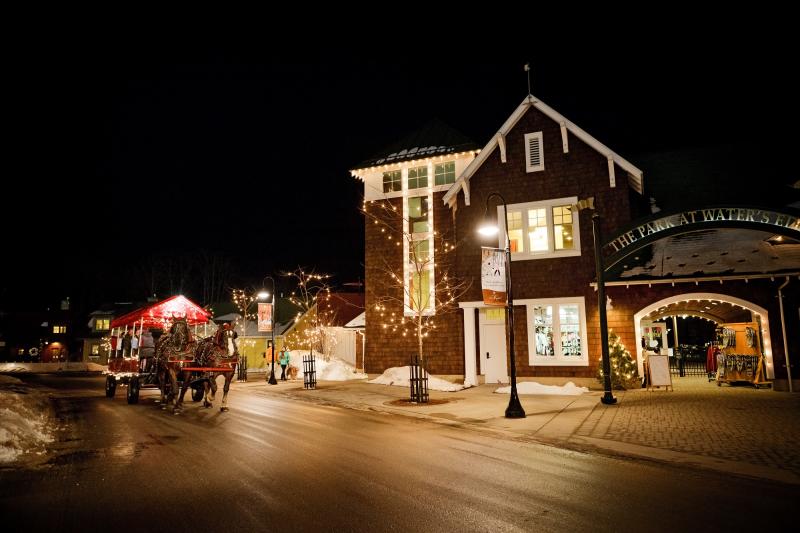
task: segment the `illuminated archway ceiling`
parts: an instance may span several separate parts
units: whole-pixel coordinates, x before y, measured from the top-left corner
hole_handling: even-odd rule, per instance
[[[656,321],[665,317],[676,316],[697,316],[709,319],[719,323],[751,322],[752,318],[751,312],[737,305],[717,300],[691,300],[683,302],[675,302],[664,306],[650,313],[644,318],[648,320]]]
[[[620,280],[694,277],[723,275],[776,274],[800,271],[800,242],[761,231],[743,229],[721,228],[693,232],[664,238],[642,249],[624,260],[607,276],[607,280]]]

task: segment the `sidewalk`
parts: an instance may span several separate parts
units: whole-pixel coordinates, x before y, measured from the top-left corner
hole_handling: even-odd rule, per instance
[[[354,409],[383,412],[426,419],[434,422],[584,451],[644,459],[686,467],[710,469],[726,473],[800,485],[800,396],[742,387],[717,386],[703,378],[680,378],[674,392],[637,390],[614,391],[619,403],[613,407],[600,404],[601,391],[576,396],[522,395],[520,399],[528,417],[521,419],[505,419],[504,412],[510,396],[494,393],[496,385],[484,385],[452,393],[430,391],[431,400],[445,400],[446,403],[422,406],[398,406],[391,403],[408,397],[408,388],[370,384],[365,381],[320,382],[316,390],[305,390],[301,381],[285,382],[269,387],[261,380],[235,384],[250,390],[257,389],[295,399]]]

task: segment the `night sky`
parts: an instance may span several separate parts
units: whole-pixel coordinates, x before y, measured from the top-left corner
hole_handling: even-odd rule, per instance
[[[107,301],[144,298],[136,266],[156,255],[163,261],[201,248],[231,261],[231,284],[260,284],[261,277],[303,265],[334,274],[339,284],[363,278],[363,222],[358,210],[362,190],[347,170],[435,116],[483,145],[528,93],[523,64],[531,62],[534,94],[642,169],[647,183],[648,169],[637,158],[658,152],[752,143],[760,161],[769,160],[771,171],[758,186],[779,187],[798,179],[794,166],[783,160],[796,151],[779,131],[797,126],[796,84],[789,80],[797,60],[787,63],[788,49],[779,34],[753,45],[733,31],[722,38],[684,38],[675,42],[630,35],[588,48],[534,39],[500,45],[477,44],[444,51],[380,52],[365,43],[349,47],[319,46],[313,54],[281,51],[270,41],[212,47],[188,42],[60,43],[41,53],[22,54],[13,62],[10,153],[13,166],[7,168],[3,188],[4,243],[0,303],[8,307],[37,307],[68,297],[88,307]]]

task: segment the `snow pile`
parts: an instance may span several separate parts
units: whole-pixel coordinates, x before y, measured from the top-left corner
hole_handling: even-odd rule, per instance
[[[410,366],[396,367],[389,368],[380,376],[372,380],[368,381],[368,383],[409,387],[410,385]],[[428,382],[428,389],[433,390],[449,392],[453,392],[465,389],[464,385],[452,383],[437,377],[429,375]]]
[[[517,390],[518,394],[560,395],[580,395],[589,391],[588,387],[578,387],[573,382],[569,382],[562,386],[552,385],[545,385],[535,382],[527,381],[517,383]],[[503,394],[510,394],[511,386],[499,388],[493,392]]]
[[[91,362],[67,362],[45,363],[34,363],[14,362],[12,363],[0,363],[0,372],[18,372],[41,373],[49,373],[66,371],[73,372],[82,372],[86,371],[93,372],[102,372],[107,371],[107,366],[101,365]]]
[[[30,452],[43,453],[45,444],[53,441],[53,430],[48,413],[50,409],[49,401],[45,395],[31,390],[21,381],[13,377],[0,375],[0,464],[13,462],[22,454]]]
[[[314,353],[315,362],[316,378],[319,381],[344,381],[356,379],[364,379],[368,377],[366,373],[358,373],[353,366],[335,357],[331,357],[329,361],[324,361],[324,354]],[[289,367],[293,366],[298,369],[297,378],[303,379],[303,355],[308,355],[308,351],[303,350],[290,351]],[[280,368],[276,363],[276,378],[280,376]]]

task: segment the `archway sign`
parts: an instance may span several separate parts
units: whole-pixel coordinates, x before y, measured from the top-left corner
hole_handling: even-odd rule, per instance
[[[800,239],[800,211],[785,208],[780,210],[748,206],[717,206],[682,211],[666,215],[662,214],[636,221],[607,240],[602,246],[603,272],[606,273],[621,261],[650,244],[666,237],[714,228],[735,228],[761,230],[795,239]]]
[[[592,217],[594,237],[598,300],[598,311],[600,326],[602,358],[605,392],[600,401],[605,404],[615,404],[616,400],[611,392],[607,316],[605,310],[605,276],[611,268],[651,243],[670,236],[690,233],[705,229],[724,228],[736,228],[760,230],[795,239],[800,239],[800,211],[787,208],[777,209],[749,206],[714,206],[681,211],[669,214],[660,214],[636,221],[607,240],[603,240],[599,222],[600,216],[596,211]],[[576,207],[580,210],[580,203]]]

